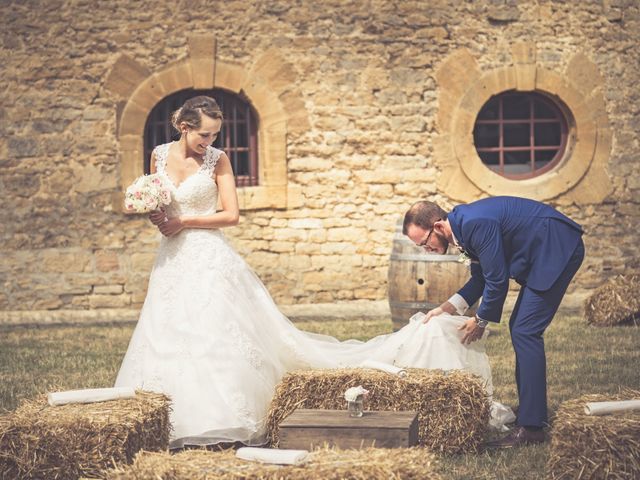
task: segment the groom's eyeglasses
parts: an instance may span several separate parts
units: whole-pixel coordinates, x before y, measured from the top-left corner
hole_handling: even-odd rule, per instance
[[[432,251],[432,249],[429,245],[429,241],[435,229],[433,224],[431,229],[427,235],[418,245],[418,246],[423,248],[427,250],[428,251]],[[439,220],[441,219],[437,220],[435,221],[441,221]]]

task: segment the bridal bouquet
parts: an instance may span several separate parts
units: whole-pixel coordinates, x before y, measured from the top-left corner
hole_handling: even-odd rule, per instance
[[[149,212],[170,204],[171,200],[170,190],[160,175],[156,173],[157,174],[145,175],[139,177],[126,189],[125,196],[125,208],[139,213],[144,213]]]

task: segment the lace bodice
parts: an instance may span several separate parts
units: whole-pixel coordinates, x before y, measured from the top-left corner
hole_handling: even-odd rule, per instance
[[[216,211],[218,189],[214,179],[214,169],[223,151],[212,147],[208,147],[203,158],[203,162],[198,171],[183,180],[179,185],[175,185],[166,172],[166,167],[168,152],[172,142],[156,147],[154,151],[157,172],[164,177],[171,190],[172,200],[166,211],[172,216],[183,215],[209,215]]]

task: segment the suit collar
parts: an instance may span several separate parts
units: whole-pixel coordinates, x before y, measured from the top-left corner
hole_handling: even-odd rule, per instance
[[[461,226],[461,219],[457,211],[457,206],[447,215],[447,219],[451,228],[454,240],[457,246],[464,249],[465,247],[464,239],[462,235]]]

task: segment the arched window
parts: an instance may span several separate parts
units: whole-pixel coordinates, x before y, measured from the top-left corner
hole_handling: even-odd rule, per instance
[[[144,135],[144,172],[149,174],[150,168],[149,163],[152,150],[155,146],[179,139],[179,134],[171,126],[170,117],[187,99],[199,95],[206,95],[215,98],[223,111],[224,121],[220,134],[212,146],[224,151],[231,161],[236,181],[238,187],[258,185],[258,168],[257,115],[248,100],[239,95],[222,89],[202,90],[186,89],[171,94],[156,104],[147,118]]]
[[[491,97],[480,111],[476,119],[473,133],[476,150],[482,161],[488,168],[505,177],[513,179],[523,179],[535,177],[550,170],[560,162],[566,149],[568,128],[566,119],[559,107],[549,98],[537,92],[505,92]]]

